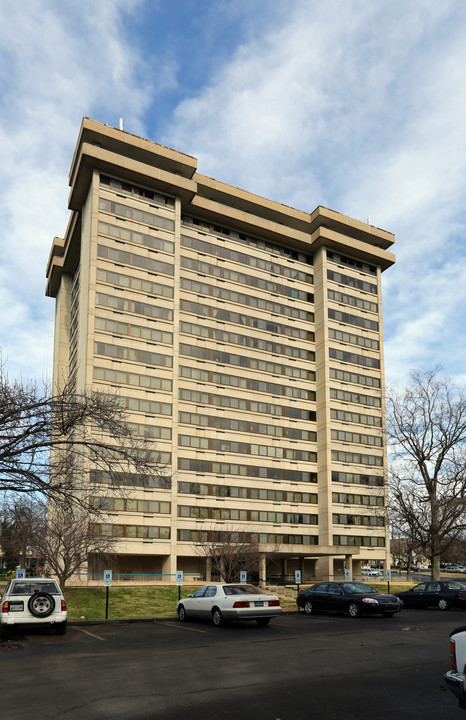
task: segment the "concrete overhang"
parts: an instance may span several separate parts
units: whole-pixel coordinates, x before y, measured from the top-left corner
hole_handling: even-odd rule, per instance
[[[197,187],[195,181],[182,176],[137,160],[122,156],[112,151],[85,142],[82,143],[76,156],[73,161],[73,171],[70,177],[71,190],[69,197],[69,208],[75,210],[80,210],[84,202],[88,192],[92,177],[93,170],[98,170],[109,175],[113,175],[134,184],[145,185],[153,189],[158,189],[162,192],[180,196],[185,203],[189,203],[195,195]]]
[[[64,238],[54,238],[47,266],[46,275],[47,279],[46,290],[46,296],[52,297],[56,297],[60,286],[61,277],[63,273],[73,274],[78,263],[80,254],[81,213],[72,212],[70,216],[66,232]]]
[[[310,230],[312,234],[320,227],[325,227],[336,232],[371,245],[384,249],[388,248],[394,243],[395,239],[394,235],[389,232],[371,225],[354,219],[319,205],[311,214],[310,219]]]
[[[192,178],[197,168],[197,158],[172,149],[146,139],[88,118],[84,116],[81,126],[70,170],[69,184],[72,185],[77,172],[77,166],[81,146],[85,143],[107,150],[122,157],[187,178]]]
[[[320,226],[313,232],[312,239],[311,250],[314,251],[322,247],[337,250],[370,264],[379,265],[383,271],[395,263],[396,259],[394,254],[364,241],[354,239],[340,233],[340,232],[332,230],[325,226]]]
[[[197,173],[194,177],[197,183],[198,188],[197,192],[199,196],[215,203],[222,207],[237,210],[267,221],[305,233],[309,233],[309,227],[310,217],[309,213],[297,210],[291,207],[262,197]]]

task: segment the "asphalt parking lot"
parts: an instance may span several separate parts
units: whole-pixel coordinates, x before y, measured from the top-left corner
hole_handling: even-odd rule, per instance
[[[465,715],[443,683],[443,672],[449,668],[449,632],[466,621],[464,610],[443,611],[434,610],[406,610],[392,618],[367,617],[352,619],[345,616],[285,614],[263,629],[252,623],[236,623],[220,629],[201,622],[179,623],[175,618],[150,622],[71,625],[63,638],[48,630],[19,631],[8,641],[0,642],[0,657],[2,681],[1,704],[3,716],[12,720],[134,719],[155,718],[174,719],[315,720],[438,720],[445,717],[466,719]]]

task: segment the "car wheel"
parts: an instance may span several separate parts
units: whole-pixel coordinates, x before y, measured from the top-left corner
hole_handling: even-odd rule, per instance
[[[306,601],[304,605],[304,609],[305,613],[309,615],[313,613],[314,612],[314,608],[312,602],[308,600],[309,601]]]
[[[350,616],[350,617],[355,618],[360,616],[361,612],[359,605],[355,602],[350,602],[347,607],[347,611]]]
[[[55,600],[49,593],[43,592],[35,592],[29,599],[28,604],[28,608],[32,615],[37,618],[45,618],[51,615],[55,608]]]
[[[187,617],[186,611],[184,605],[178,605],[178,620],[182,620],[180,621],[183,622],[187,619],[188,615]]]
[[[65,621],[66,622],[57,623],[55,626],[55,631],[57,635],[64,635],[66,634],[67,626],[67,622]]]
[[[269,624],[270,620],[270,618],[258,618],[257,617],[256,622],[259,626],[260,627],[264,627]]]
[[[221,627],[225,625],[226,623],[221,612],[218,608],[214,608],[212,611],[212,618],[213,624],[217,627]]]
[[[449,605],[446,599],[444,598],[440,598],[438,601],[437,605],[440,610],[447,610],[449,607]]]

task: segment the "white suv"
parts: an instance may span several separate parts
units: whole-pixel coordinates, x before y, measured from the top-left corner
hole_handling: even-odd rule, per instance
[[[46,578],[27,578],[25,579],[12,579],[6,587],[1,601],[0,628],[7,631],[15,626],[24,625],[46,624],[54,626],[57,634],[66,634],[67,616],[66,603],[59,586],[55,580]]]

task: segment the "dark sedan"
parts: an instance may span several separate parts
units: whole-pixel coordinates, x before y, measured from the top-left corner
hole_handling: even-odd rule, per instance
[[[352,617],[357,617],[363,614],[381,614],[386,617],[390,617],[395,613],[400,611],[402,604],[395,595],[378,593],[373,587],[361,582],[324,582],[318,583],[303,591],[297,597],[298,608],[303,607],[306,614],[311,614],[317,611],[345,612]]]
[[[397,593],[397,597],[402,601],[404,607],[422,608],[427,607],[437,607],[442,610],[446,610],[452,606],[466,608],[466,584],[455,580],[444,579],[440,581],[423,582],[406,591]]]

